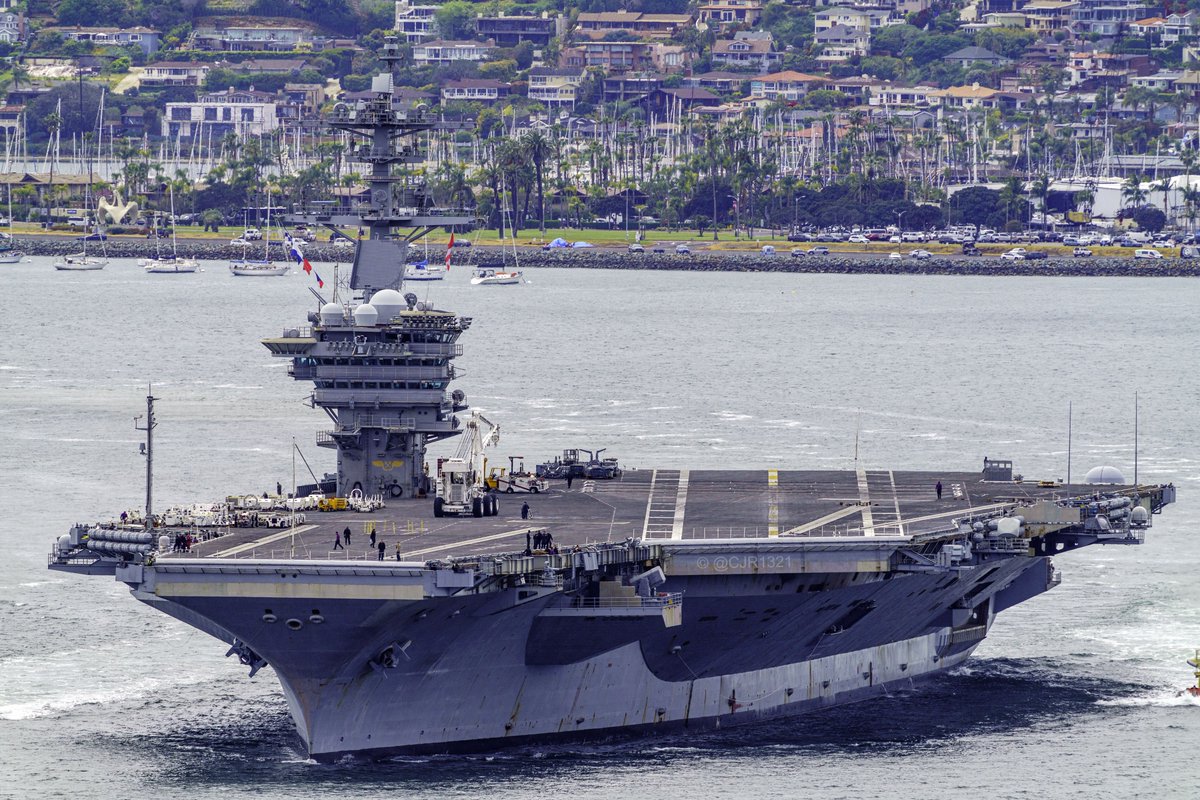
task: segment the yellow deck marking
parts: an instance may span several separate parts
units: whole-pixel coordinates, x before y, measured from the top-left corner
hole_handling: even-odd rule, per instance
[[[767,473],[769,491],[768,498],[768,537],[779,537],[778,481],[778,470],[770,469]]]

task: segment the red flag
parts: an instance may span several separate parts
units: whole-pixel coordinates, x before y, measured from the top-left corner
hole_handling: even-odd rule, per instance
[[[312,273],[313,268],[311,264],[307,258],[302,256],[303,268],[306,273]]]
[[[454,234],[452,231],[448,244],[445,260],[445,267],[448,272],[450,269],[452,253],[454,245]]]

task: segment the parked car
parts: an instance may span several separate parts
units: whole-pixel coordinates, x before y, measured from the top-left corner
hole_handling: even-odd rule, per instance
[[[898,252],[891,252],[888,257],[891,260],[902,260],[902,255]]]
[[[354,241],[343,237],[334,240],[332,244],[335,248],[344,249],[349,249],[354,247],[355,245]]]
[[[680,243],[675,246],[674,252],[677,254],[690,254],[691,251],[688,245],[683,243]]]
[[[810,234],[799,232],[791,232],[787,238],[789,242],[803,242],[812,241],[812,237]]]
[[[808,252],[809,255],[828,255],[830,251],[829,251],[828,247],[822,246],[818,246],[811,248]]]
[[[1079,237],[1075,235],[1065,235],[1062,240],[1062,244],[1065,246],[1081,246],[1082,244]]]
[[[902,243],[902,237],[899,235],[892,235],[887,240],[889,243],[898,244]]]
[[[1093,254],[1092,250],[1086,247],[1075,247],[1072,252],[1073,257],[1091,257]]]
[[[926,250],[920,249],[915,249],[909,252],[909,257],[919,260],[925,260],[932,257],[932,253]]]
[[[858,244],[864,244],[870,241],[866,235],[860,234],[853,234],[848,238],[848,242]]]
[[[628,246],[628,252],[633,253],[645,253],[645,247],[639,243],[633,243]]]
[[[1025,260],[1026,254],[1023,248],[1014,248],[1001,254],[1000,258],[1004,260]]]
[[[923,233],[917,232],[903,232],[900,239],[904,242],[914,243],[915,242],[924,242],[926,237]]]
[[[1179,257],[1183,259],[1189,259],[1200,258],[1200,247],[1190,245],[1186,245],[1181,248]]]
[[[471,240],[464,238],[455,239],[453,243],[454,247],[471,247],[472,245]]]
[[[256,228],[250,227],[246,228],[241,238],[245,239],[247,241],[260,241],[262,238],[262,233]]]
[[[1160,259],[1164,258],[1163,254],[1158,250],[1146,248],[1141,248],[1134,251],[1134,259]]]
[[[1160,240],[1155,240],[1152,244],[1153,247],[1158,248],[1170,248],[1175,246],[1175,242],[1170,239],[1158,239]]]

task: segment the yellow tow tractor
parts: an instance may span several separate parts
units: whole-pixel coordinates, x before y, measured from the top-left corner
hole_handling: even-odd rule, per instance
[[[323,498],[318,501],[317,507],[319,511],[327,512],[330,511],[342,511],[347,509],[347,499],[340,497],[332,497],[330,498]]]
[[[535,494],[548,490],[549,486],[548,482],[525,470],[522,456],[508,456],[510,463],[509,468],[499,467],[492,467],[489,471],[486,481],[487,486],[494,491],[509,493],[522,492]],[[521,460],[520,468],[516,466],[517,459]]]

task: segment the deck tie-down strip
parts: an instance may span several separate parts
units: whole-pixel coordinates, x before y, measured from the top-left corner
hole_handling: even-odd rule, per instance
[[[672,539],[681,540],[683,536],[683,526],[685,514],[688,488],[688,470],[681,470],[679,474],[676,497],[674,516],[671,535]]]
[[[866,471],[861,467],[856,469],[859,498],[863,523],[863,536],[875,536],[873,517],[870,505],[870,495]]]

